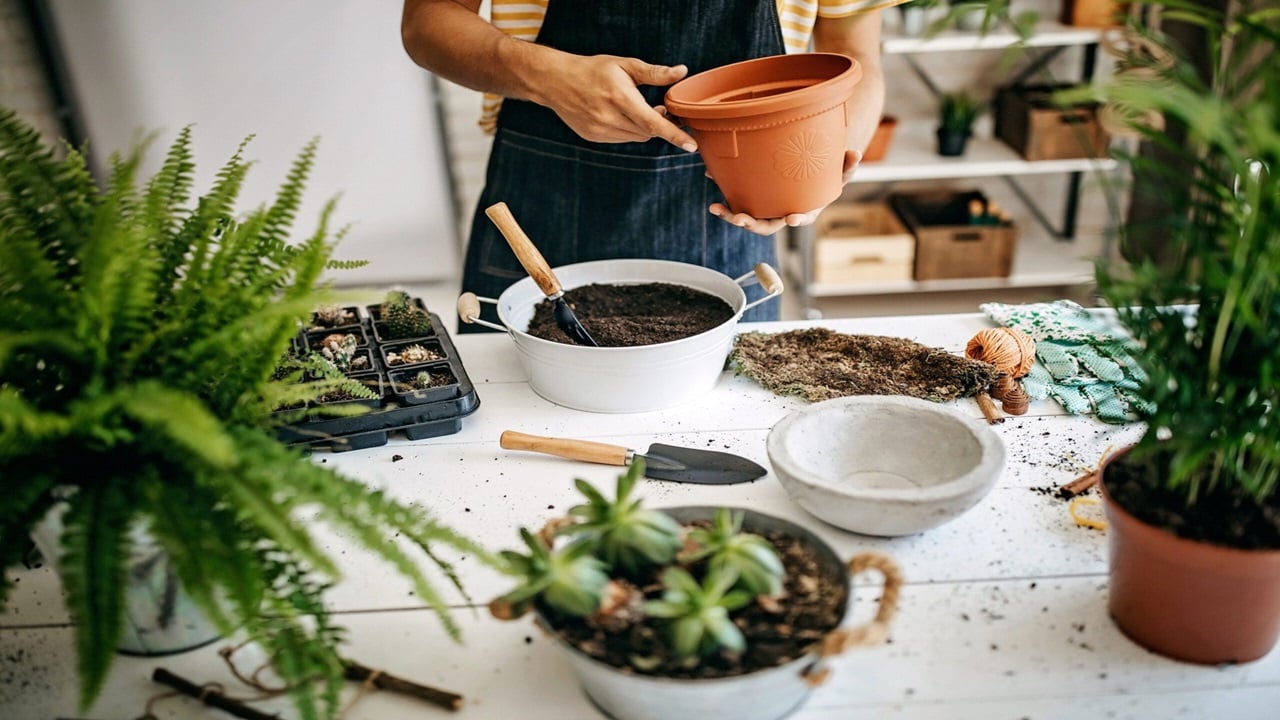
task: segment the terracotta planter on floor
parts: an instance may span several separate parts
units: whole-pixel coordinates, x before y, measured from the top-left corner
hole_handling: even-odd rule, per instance
[[[848,102],[863,73],[858,63],[848,56],[834,53],[806,53],[766,57],[735,63],[694,75],[672,86],[666,94],[665,106],[696,137],[708,171],[724,194],[730,209],[760,218],[772,218],[822,208],[840,196],[843,186],[843,164],[849,115]]]
[[[1101,469],[1110,551],[1109,613],[1122,631],[1141,646],[1174,659],[1203,664],[1241,663],[1260,659],[1274,647],[1280,634],[1280,551],[1241,550],[1187,540],[1142,522],[1117,504],[1106,491],[1107,468],[1124,452],[1109,457]]]

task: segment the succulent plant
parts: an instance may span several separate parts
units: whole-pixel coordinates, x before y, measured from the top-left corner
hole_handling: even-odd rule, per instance
[[[685,565],[707,558],[709,572],[727,569],[737,573],[737,587],[755,595],[777,596],[782,592],[784,568],[772,545],[762,537],[754,534],[741,532],[743,513],[734,513],[725,508],[718,508],[710,528],[696,528],[690,531],[686,541],[687,549],[681,552],[679,560]]]
[[[663,571],[661,578],[665,590],[661,599],[644,603],[644,613],[650,617],[667,620],[669,637],[673,652],[689,664],[696,664],[699,658],[722,649],[740,653],[745,647],[745,639],[742,633],[729,617],[730,612],[744,607],[754,599],[752,592],[732,589],[738,581],[737,572],[727,567],[709,571],[700,585],[686,569],[674,565]]]
[[[582,617],[595,613],[599,608],[610,580],[605,563],[593,556],[594,545],[590,539],[580,538],[556,548],[551,547],[522,527],[519,534],[530,552],[502,551],[500,556],[507,564],[510,573],[523,577],[523,582],[512,591],[492,601],[489,607],[491,614],[500,619],[509,619],[521,616],[528,611],[539,596],[550,607],[565,614]]]
[[[406,292],[398,290],[391,290],[387,294],[381,306],[381,316],[386,325],[388,339],[397,339],[423,336],[431,333],[432,328],[430,314],[415,303]]]
[[[576,478],[575,485],[589,502],[571,508],[568,513],[580,521],[563,528],[562,533],[590,537],[598,544],[600,557],[612,568],[618,568],[626,575],[636,577],[649,568],[670,563],[682,547],[681,528],[673,518],[659,511],[640,508],[640,499],[631,499],[630,495],[638,479],[643,476],[644,462],[638,459],[617,479],[616,496],[613,502],[607,499],[594,487],[584,480]]]
[[[358,347],[358,339],[355,335],[348,333],[334,333],[324,337],[320,344],[319,353],[335,367],[344,372],[350,369],[353,355]]]

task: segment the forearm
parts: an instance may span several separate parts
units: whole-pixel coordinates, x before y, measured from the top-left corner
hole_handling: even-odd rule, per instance
[[[534,78],[545,76],[549,63],[555,63],[558,51],[508,36],[478,14],[480,0],[405,0],[402,17],[402,43],[408,55],[419,66],[439,76],[469,88],[506,97],[545,102]]]
[[[848,55],[858,61],[863,72],[862,80],[856,85],[850,102],[851,114],[847,141],[849,149],[864,151],[874,133],[883,111],[885,91],[885,82],[881,63],[880,40],[881,19],[878,12],[851,18],[818,18],[814,28],[814,50],[822,52],[836,52]]]

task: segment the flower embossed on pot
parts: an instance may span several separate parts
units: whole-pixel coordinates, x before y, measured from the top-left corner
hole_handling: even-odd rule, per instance
[[[825,134],[817,131],[805,131],[791,135],[775,152],[775,166],[783,177],[798,181],[812,178],[819,175],[835,154],[833,144]]]

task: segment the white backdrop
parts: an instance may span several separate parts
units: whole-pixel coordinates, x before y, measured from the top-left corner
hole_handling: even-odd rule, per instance
[[[163,151],[184,125],[193,125],[198,191],[207,189],[216,171],[247,135],[255,135],[245,155],[255,161],[242,195],[242,210],[270,201],[298,151],[313,137],[320,137],[318,157],[294,231],[300,237],[312,231],[323,203],[338,194],[337,222],[352,227],[336,253],[339,258],[370,260],[368,267],[331,276],[342,284],[374,285],[428,281],[457,276],[459,259],[446,163],[428,74],[415,66],[401,48],[399,32],[400,0],[219,0],[215,3],[162,0],[55,0],[51,3],[76,94],[86,118],[92,156],[98,164],[149,132],[159,132],[149,156],[149,172],[159,164]]]

